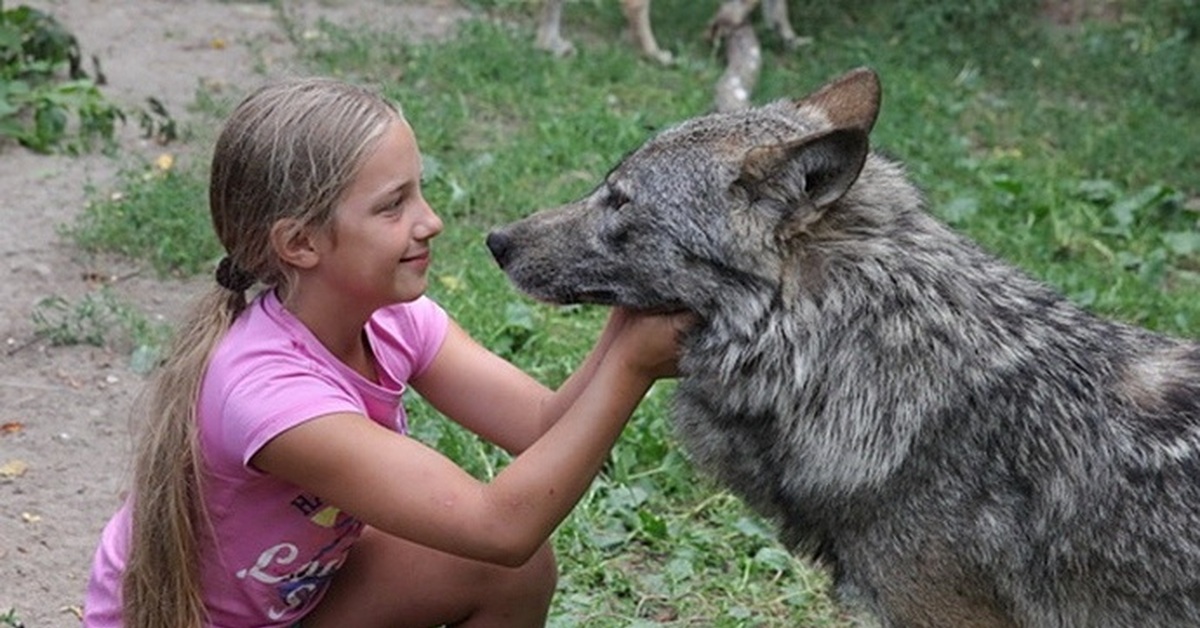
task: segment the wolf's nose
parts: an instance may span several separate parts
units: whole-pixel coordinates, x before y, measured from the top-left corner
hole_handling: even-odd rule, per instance
[[[501,232],[497,231],[493,231],[486,237],[486,243],[494,258],[501,267],[506,266],[510,252],[510,238]]]

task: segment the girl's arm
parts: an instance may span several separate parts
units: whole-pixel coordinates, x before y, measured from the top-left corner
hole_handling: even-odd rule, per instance
[[[297,485],[384,531],[459,556],[513,566],[523,564],[546,540],[587,489],[635,407],[656,378],[673,375],[680,317],[621,315],[610,319],[609,346],[591,367],[591,377],[580,378],[578,394],[560,418],[489,483],[479,482],[438,452],[356,414],[335,414],[316,418],[284,432],[266,444],[252,459],[252,465]],[[464,395],[472,383],[463,381]]]
[[[492,443],[514,454],[522,452],[560,418],[579,395],[624,324],[624,313],[614,309],[612,324],[608,325],[587,357],[557,391],[552,391],[512,364],[480,345],[452,321],[444,342],[432,364],[410,384],[441,413]]]

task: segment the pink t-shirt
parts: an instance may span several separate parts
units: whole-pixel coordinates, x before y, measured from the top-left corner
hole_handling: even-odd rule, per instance
[[[445,337],[449,319],[444,310],[427,298],[378,310],[366,324],[366,333],[378,363],[379,384],[368,380],[334,357],[303,324],[283,308],[271,290],[255,299],[222,339],[212,357],[201,388],[198,413],[206,503],[214,537],[203,540],[199,555],[204,600],[212,627],[285,627],[302,618],[317,602],[364,526],[359,520],[290,484],[251,468],[249,460],[269,440],[288,429],[313,418],[339,412],[359,413],[399,433],[407,433],[406,413],[401,402],[406,383],[429,365]],[[128,501],[105,526],[94,560],[85,597],[85,626],[100,628],[120,626],[120,589],[129,539],[130,509]]]

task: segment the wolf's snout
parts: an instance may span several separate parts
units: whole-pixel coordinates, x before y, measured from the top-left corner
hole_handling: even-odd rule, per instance
[[[505,267],[511,252],[511,238],[500,231],[493,231],[486,237],[486,244],[494,258],[501,267]]]

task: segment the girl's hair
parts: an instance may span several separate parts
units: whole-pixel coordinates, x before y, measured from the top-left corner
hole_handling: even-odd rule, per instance
[[[329,79],[309,78],[281,81],[260,88],[243,100],[229,117],[217,141],[212,159],[209,199],[212,222],[229,259],[238,270],[267,286],[286,290],[291,279],[288,267],[276,255],[270,241],[271,229],[283,218],[293,231],[331,228],[334,207],[387,126],[401,116],[399,109],[372,90]],[[199,628],[206,620],[201,591],[198,547],[211,533],[203,502],[201,453],[198,448],[197,409],[200,387],[211,352],[247,303],[244,292],[214,286],[196,305],[177,333],[170,353],[149,390],[147,421],[137,448],[133,481],[131,542],[122,590],[125,626],[140,628]]]

